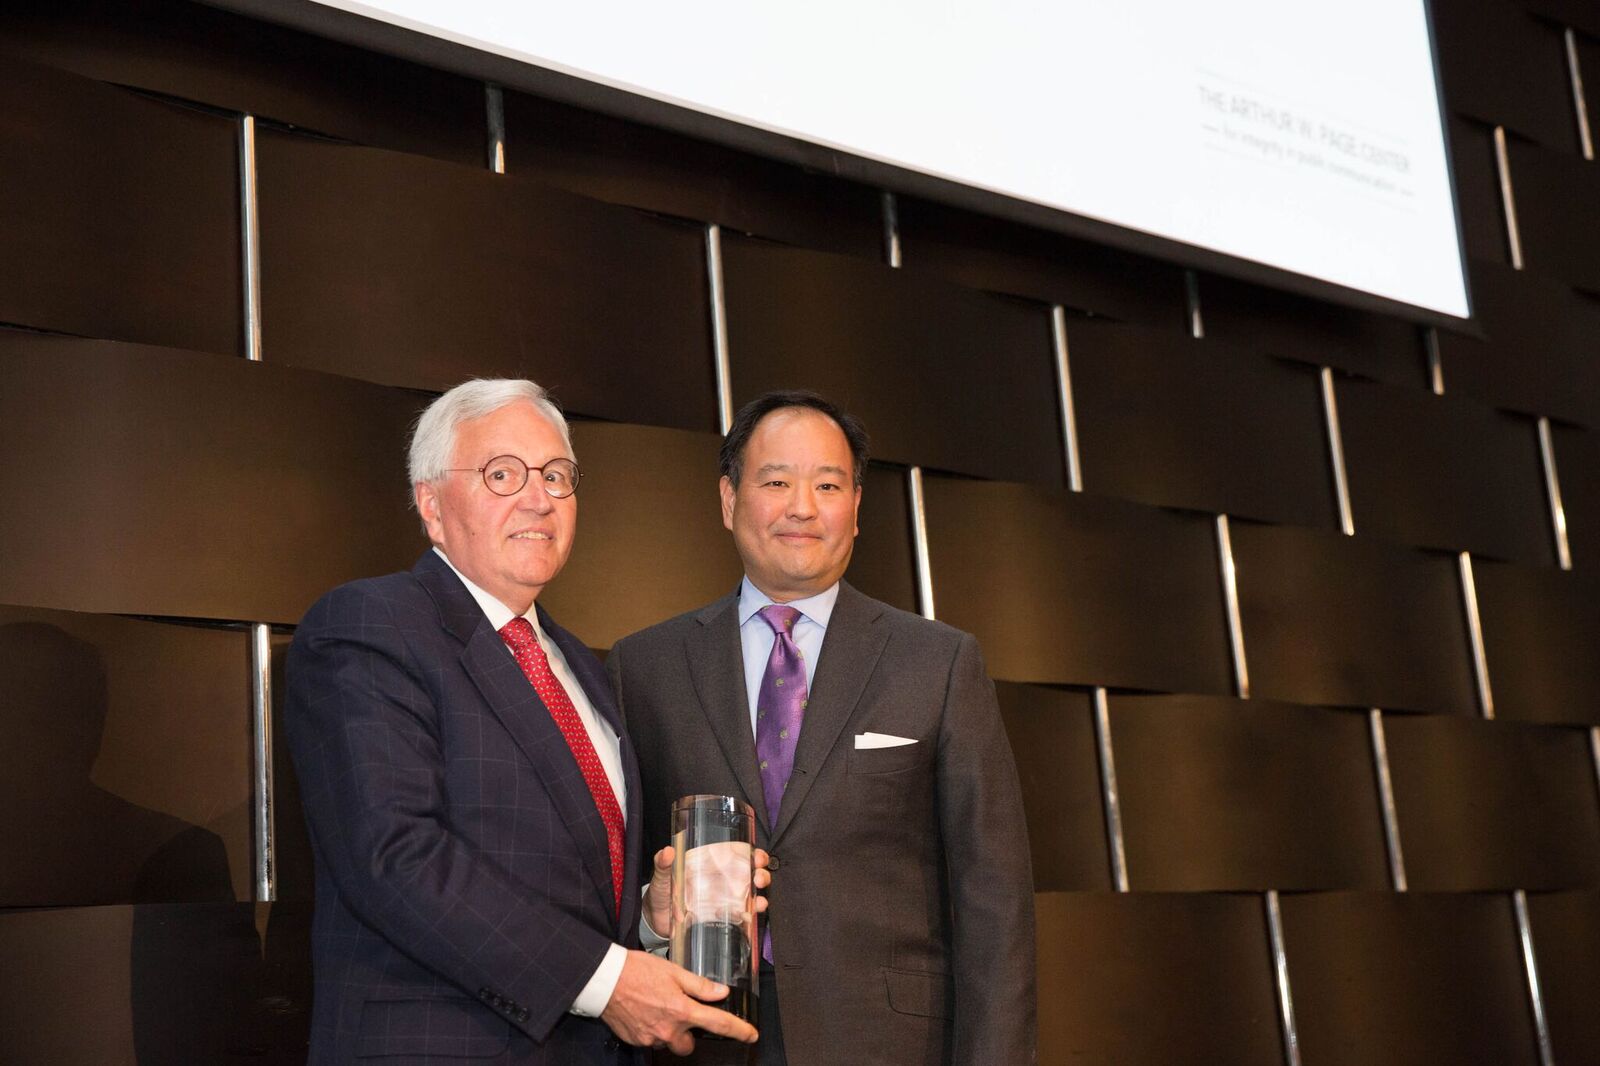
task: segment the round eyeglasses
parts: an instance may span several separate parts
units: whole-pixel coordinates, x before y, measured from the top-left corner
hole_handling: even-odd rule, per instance
[[[489,490],[499,496],[512,496],[519,492],[527,483],[531,473],[536,472],[540,475],[542,487],[549,496],[559,499],[574,495],[582,475],[574,461],[563,458],[552,459],[541,467],[530,467],[517,456],[503,455],[490,459],[484,466],[476,468],[448,468],[452,472],[478,472]]]

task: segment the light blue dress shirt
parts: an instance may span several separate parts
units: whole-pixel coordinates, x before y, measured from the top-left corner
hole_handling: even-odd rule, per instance
[[[738,616],[752,737],[755,737],[758,692],[777,635],[757,611],[777,601],[758,590],[747,576],[742,580],[738,610]],[[808,693],[812,690],[816,663],[819,657],[828,624],[839,594],[838,582],[813,597],[790,601],[787,605],[801,611],[791,634],[802,654]]]

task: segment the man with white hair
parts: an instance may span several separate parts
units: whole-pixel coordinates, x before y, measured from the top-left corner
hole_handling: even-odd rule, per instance
[[[535,604],[540,591],[559,574],[573,546],[580,475],[564,418],[540,387],[526,380],[474,380],[448,391],[423,412],[412,435],[409,462],[414,502],[433,546],[410,572],[349,583],[328,593],[301,621],[289,656],[285,729],[300,781],[316,864],[315,991],[310,1062],[315,1066],[377,1056],[392,1064],[452,1062],[624,1064],[641,1061],[640,1046],[692,1050],[691,1027],[749,1042],[755,1029],[707,1001],[727,991],[660,958],[634,949],[642,903],[659,929],[666,901],[640,895],[640,787],[635,759],[602,670],[592,654]]]

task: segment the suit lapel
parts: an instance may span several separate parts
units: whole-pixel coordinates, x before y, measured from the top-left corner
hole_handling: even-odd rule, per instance
[[[536,770],[535,775],[551,799],[552,806],[577,843],[580,855],[605,903],[608,914],[613,912],[613,894],[609,849],[605,829],[577,761],[559,729],[498,634],[492,628],[477,603],[448,566],[430,550],[413,571],[439,607],[442,626],[464,644],[459,662],[491,711]],[[562,648],[570,664],[577,657]],[[585,683],[593,703],[592,685]]]
[[[808,699],[795,757],[794,770],[786,786],[778,820],[769,840],[774,848],[796,815],[856,706],[888,638],[888,628],[876,624],[884,608],[841,581],[839,595],[830,618]]]
[[[738,593],[708,606],[697,617],[700,625],[686,637],[686,653],[693,682],[701,706],[729,766],[762,825],[773,829],[766,810],[750,721],[749,704],[738,623]]]
[[[637,760],[623,724],[609,681],[595,656],[578,638],[555,623],[542,607],[537,607],[541,628],[559,647],[571,671],[596,711],[619,740],[619,759],[623,773],[625,797],[624,814],[627,836],[625,851],[624,891],[617,939],[637,925],[638,895],[625,887],[641,883],[639,833],[642,826],[642,787]],[[603,889],[611,891],[609,854],[606,850]],[[604,828],[596,811],[594,816],[603,836]]]

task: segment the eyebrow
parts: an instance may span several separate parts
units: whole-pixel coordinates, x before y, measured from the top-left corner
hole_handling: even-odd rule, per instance
[[[756,470],[754,476],[758,478],[764,477],[772,473],[789,473],[794,471],[795,467],[791,464],[768,463],[763,465]],[[847,473],[842,467],[830,465],[826,465],[816,468],[818,473],[827,473],[845,477]]]

